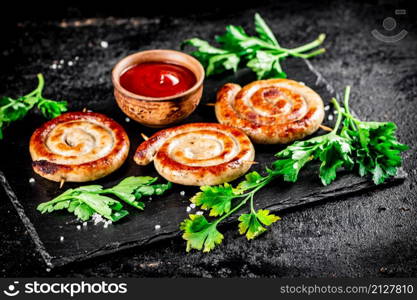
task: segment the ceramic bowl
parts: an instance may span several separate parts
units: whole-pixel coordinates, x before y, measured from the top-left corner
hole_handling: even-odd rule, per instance
[[[119,61],[112,70],[112,80],[114,88],[114,94],[117,104],[128,117],[144,125],[151,127],[165,127],[179,122],[185,119],[195,110],[199,103],[202,95],[204,75],[204,69],[198,60],[187,54],[178,51],[170,50],[146,50],[128,56]],[[172,96],[156,98],[144,96],[132,93],[121,86],[120,81],[120,77],[125,71],[131,67],[146,62],[159,62],[170,63],[182,66],[193,72],[196,78],[196,82],[191,88],[184,92]]]

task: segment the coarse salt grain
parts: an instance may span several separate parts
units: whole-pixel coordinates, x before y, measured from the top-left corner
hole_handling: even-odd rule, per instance
[[[328,118],[328,120],[331,120],[329,121],[333,120],[333,115],[329,115]]]
[[[149,197],[149,201],[153,200],[152,199],[152,197]]]
[[[185,194],[185,191],[181,191],[180,194],[182,196],[186,195]]]
[[[155,225],[155,230],[159,230],[161,227],[160,225]]]
[[[68,61],[67,65],[68,63],[68,66],[73,66],[74,63],[72,61]]]
[[[189,212],[191,211],[191,207],[187,206],[186,211]]]
[[[102,41],[101,40],[100,45],[102,48],[107,48],[108,46],[108,42],[106,41]]]
[[[52,64],[51,67],[53,69],[57,69],[57,65],[56,64]]]
[[[100,215],[96,213],[94,213],[92,217],[92,219],[94,223],[94,225],[97,225],[99,223],[104,221],[104,220],[101,215]]]
[[[325,111],[328,111],[330,108],[329,104],[328,106],[327,104],[324,108]]]
[[[29,181],[29,183],[34,183],[35,181],[35,179],[34,178],[30,178]]]
[[[126,122],[130,122],[130,118],[126,117],[125,120]]]
[[[195,208],[197,206],[193,203],[191,203],[190,206],[191,208]]]
[[[81,229],[81,225],[78,225],[76,226],[78,231],[79,230]]]
[[[106,223],[108,222],[104,223],[103,227],[106,228],[108,227],[108,223]]]
[[[300,81],[299,84],[304,85],[305,85],[305,83]]]
[[[196,215],[203,215],[203,211],[198,211],[197,210]]]
[[[64,60],[62,59],[58,62],[61,64],[65,63],[64,62]]]
[[[82,226],[83,224],[83,227],[85,227],[87,226],[87,222],[83,222]]]
[[[60,242],[63,242],[64,241],[64,237],[62,236],[60,236]]]

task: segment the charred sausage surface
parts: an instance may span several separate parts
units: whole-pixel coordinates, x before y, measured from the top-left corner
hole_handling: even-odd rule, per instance
[[[180,126],[159,131],[137,148],[134,158],[135,162],[140,165],[146,165],[153,161],[156,169],[161,176],[172,182],[184,185],[194,185],[198,186],[207,185],[215,185],[234,180],[247,172],[253,161],[255,152],[252,144],[249,138],[240,130],[226,125],[210,123],[194,123]]]
[[[324,118],[324,111],[323,102],[318,94],[308,87],[295,81],[286,79],[271,79],[255,81],[243,87],[236,84],[227,83],[217,92],[217,99],[215,107],[216,117],[221,124],[229,125],[242,130],[251,138],[253,142],[261,144],[285,144],[302,138],[313,133],[318,129]]]
[[[92,181],[110,174],[121,166],[127,157],[130,145],[128,137],[125,131],[118,123],[102,114],[89,112],[72,112],[64,114],[45,123],[34,132],[30,140],[30,153],[33,161],[32,165],[35,172],[40,175],[50,180],[58,182],[62,180],[72,182],[79,182]]]

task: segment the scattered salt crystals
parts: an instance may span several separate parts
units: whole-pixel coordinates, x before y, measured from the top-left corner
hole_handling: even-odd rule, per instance
[[[68,63],[68,66],[73,66],[74,63],[72,61],[68,61],[67,65]]]
[[[75,61],[78,61],[79,60],[79,56],[76,56],[75,59]]]
[[[185,191],[181,191],[180,194],[182,196],[186,195],[185,194]]]
[[[49,272],[52,270],[50,268],[46,268],[46,271]]]
[[[87,222],[83,222],[82,226],[85,227],[87,226]]]
[[[55,63],[50,66],[52,69],[57,69],[57,65]]]
[[[60,236],[60,242],[63,242],[64,240],[64,236]]]
[[[193,203],[191,203],[190,206],[191,208],[195,208],[197,206]]]
[[[60,65],[64,64],[64,60],[62,58],[59,62],[59,64],[62,64]]]
[[[92,219],[94,223],[94,225],[97,225],[99,223],[104,221],[104,220],[101,215],[100,215],[96,213],[95,212],[92,216]]]
[[[305,85],[305,83],[300,81],[299,84],[304,85]]]
[[[34,178],[30,178],[29,181],[29,183],[34,183],[35,181],[35,179]]]
[[[100,45],[102,48],[107,48],[109,44],[108,43],[107,41],[102,41],[101,40]]]
[[[126,122],[130,122],[130,118],[126,117],[125,120]]]
[[[160,225],[155,225],[155,230],[159,230],[161,227]]]
[[[186,211],[189,212],[191,211],[191,207],[187,206]]]
[[[203,215],[203,211],[198,211],[197,210],[196,215]]]
[[[107,220],[106,222],[105,220],[103,227],[105,228],[109,227],[107,226],[112,224],[112,221],[111,220]]]
[[[149,201],[153,200],[152,199],[152,197],[149,197]]]
[[[78,231],[79,230],[81,229],[81,225],[77,225],[76,227]]]
[[[330,108],[329,104],[328,106],[327,104],[324,108],[325,111],[328,111]]]
[[[333,118],[333,115],[330,115],[328,116],[328,120],[331,120],[329,121],[333,120],[334,116]]]

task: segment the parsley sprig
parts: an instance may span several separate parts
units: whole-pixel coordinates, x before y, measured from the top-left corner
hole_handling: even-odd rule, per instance
[[[350,87],[346,87],[344,98],[344,109],[342,109],[336,99],[331,100],[337,111],[337,119],[334,129],[329,133],[302,141],[298,141],[276,154],[277,160],[272,163],[272,168],[267,168],[265,177],[255,171],[246,175],[244,180],[235,187],[227,183],[217,186],[202,186],[200,192],[189,200],[204,210],[209,210],[209,217],[218,217],[212,221],[208,221],[205,216],[190,214],[188,218],[181,223],[180,228],[183,232],[183,237],[187,242],[187,251],[194,249],[209,252],[222,242],[224,236],[218,231],[217,226],[228,217],[242,208],[249,202],[249,212],[240,215],[238,228],[241,235],[245,235],[249,241],[266,231],[266,227],[281,219],[264,209],[255,210],[254,205],[254,194],[280,176],[284,181],[293,182],[297,181],[299,173],[308,163],[315,161],[320,163],[318,175],[323,185],[328,185],[336,179],[337,173],[340,169],[354,170],[358,172],[360,176],[371,175],[375,184],[380,184],[390,177],[395,175],[402,163],[401,152],[407,150],[408,146],[398,142],[395,135],[396,125],[391,122],[369,122],[361,121],[350,113],[349,103]]]
[[[182,49],[186,45],[190,45],[198,49],[190,53],[205,66],[207,76],[221,73],[228,70],[237,71],[238,67],[244,65],[254,71],[257,75],[258,79],[271,78],[287,78],[286,73],[282,70],[281,63],[287,57],[296,57],[306,59],[316,56],[325,52],[324,48],[315,49],[323,43],[326,34],[320,34],[318,38],[311,42],[299,47],[293,48],[286,48],[281,46],[278,42],[274,34],[259,14],[255,14],[255,29],[259,36],[249,36],[242,27],[238,26],[230,25],[226,27],[226,33],[220,36],[216,36],[216,40],[221,46],[221,48],[214,47],[207,42],[198,38],[194,38],[187,40],[182,43]]]
[[[353,150],[353,157],[355,162],[355,166],[360,176],[371,175],[375,184],[380,184],[390,177],[396,175],[398,169],[402,164],[401,152],[405,151],[409,149],[407,145],[397,142],[396,133],[397,126],[392,122],[368,122],[359,120],[350,113],[349,103],[350,87],[348,86],[345,91],[344,103],[345,111],[343,114],[345,118],[345,124],[340,135],[350,139]]]
[[[63,112],[67,111],[67,102],[63,101],[57,101],[45,98],[41,95],[44,87],[44,79],[41,73],[37,75],[38,81],[38,86],[31,92],[16,99],[9,97],[0,97],[0,139],[3,139],[3,131],[6,126],[12,122],[22,119],[35,105],[39,110],[43,116],[49,119],[59,116]]]
[[[128,204],[138,209],[143,210],[145,206],[144,202],[139,201],[142,196],[161,195],[173,185],[169,182],[165,184],[154,184],[157,178],[147,176],[137,177],[132,176],[126,178],[116,185],[110,188],[104,188],[100,185],[90,185],[67,190],[63,193],[50,201],[39,204],[37,210],[43,213],[49,213],[58,210],[67,209],[69,213],[74,213],[79,219],[85,221],[90,219],[94,213],[96,213],[113,222],[117,221],[129,214],[127,210],[124,210],[121,202],[105,195],[111,195],[116,197]]]

